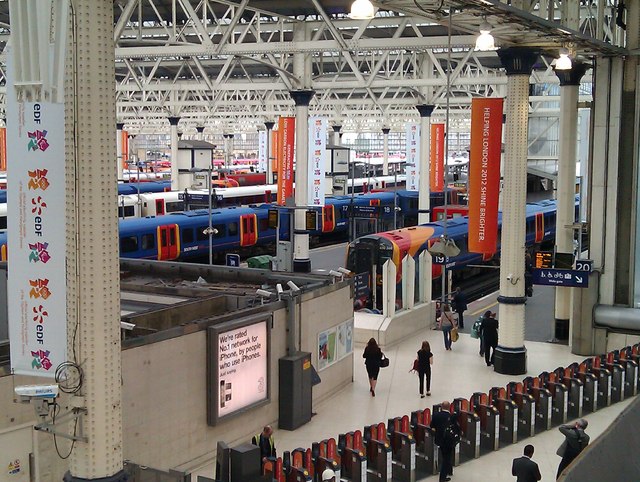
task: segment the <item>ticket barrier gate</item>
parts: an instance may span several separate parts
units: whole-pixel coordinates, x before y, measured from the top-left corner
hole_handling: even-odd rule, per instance
[[[552,396],[548,389],[543,387],[538,377],[528,377],[523,380],[523,385],[526,391],[533,396],[535,403],[536,422],[535,424],[537,432],[545,431],[551,429],[552,417]]]
[[[458,422],[462,432],[459,453],[455,455],[456,461],[455,465],[458,465],[458,459],[462,458],[467,459],[474,459],[480,457],[480,442],[481,436],[480,419],[478,415],[472,411],[468,400],[461,398],[455,398],[452,404],[453,410],[458,413]]]
[[[367,459],[365,455],[361,432],[358,429],[357,431],[339,435],[338,442],[338,450],[340,457],[341,480],[356,482],[367,482]]]
[[[387,426],[387,430],[390,442],[392,453],[392,479],[397,480],[415,482],[416,478],[416,442],[410,430],[409,422],[409,418],[406,414],[406,416],[389,419]]]
[[[363,440],[366,451],[367,461],[367,482],[384,482],[392,480],[392,457],[391,448],[387,438],[385,424],[381,423],[365,427]]]
[[[321,476],[323,471],[329,468],[335,472],[337,481],[340,480],[340,463],[335,439],[331,438],[330,439],[321,441],[320,443],[313,443],[311,450],[313,469],[313,478],[314,482],[321,482]]]
[[[412,412],[411,417],[411,426],[414,439],[416,443],[416,477],[421,478],[436,474],[438,473],[437,464],[438,452],[438,448],[435,443],[433,432],[430,427],[431,419],[431,412],[429,408]]]
[[[571,367],[564,368],[559,366],[553,373],[556,379],[566,387],[568,392],[568,405],[567,416],[573,419],[582,417],[583,412],[584,394],[584,383],[580,379],[575,377]]]
[[[610,371],[612,376],[611,387],[611,402],[616,403],[624,400],[625,394],[625,386],[626,376],[625,369],[612,358],[612,362],[608,361],[607,355],[601,355],[593,358],[593,362],[596,366],[603,367]]]
[[[599,383],[597,375],[589,371],[584,361],[582,364],[572,363],[567,369],[571,369],[573,376],[583,382],[583,412],[594,412],[598,410],[599,402]]]
[[[521,439],[535,435],[536,419],[536,405],[534,397],[525,390],[524,385],[520,382],[510,382],[507,386],[507,397],[515,403],[518,409],[518,438]]]
[[[552,425],[558,425],[566,423],[567,419],[569,394],[568,393],[568,388],[556,377],[555,373],[543,372],[538,377],[541,381],[542,385],[550,391],[552,398]]]
[[[507,398],[507,392],[505,388],[493,387],[489,393],[489,403],[498,410],[499,428],[499,442],[505,444],[512,444],[517,442],[518,433],[518,409],[517,405],[514,401]]]
[[[630,358],[634,361],[640,365],[640,343],[636,344],[631,347],[631,351]]]
[[[285,482],[311,482],[312,480],[310,473],[304,465],[306,460],[310,460],[310,449],[307,457],[307,451],[303,449],[296,449],[291,452],[285,451],[283,454],[283,478],[277,480],[282,480]]]
[[[612,374],[608,369],[599,366],[599,361],[597,365],[596,365],[593,358],[588,358],[583,361],[580,366],[580,370],[585,370],[589,373],[593,373],[597,377],[598,383],[598,408],[603,408],[609,406],[612,400]]]
[[[626,398],[637,395],[638,373],[638,364],[627,357],[627,353],[625,349],[619,351],[617,350],[608,354],[607,355],[607,364],[614,363],[620,364],[625,373],[624,396]]]
[[[499,449],[499,435],[500,431],[499,424],[499,415],[498,411],[493,405],[489,404],[489,398],[487,394],[479,392],[475,392],[472,396],[469,404],[471,411],[476,413],[480,420],[480,446],[481,450],[494,451]]]

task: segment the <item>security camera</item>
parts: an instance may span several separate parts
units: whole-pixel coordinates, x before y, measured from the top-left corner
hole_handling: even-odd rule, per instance
[[[59,393],[59,388],[57,384],[53,384],[51,385],[28,385],[16,386],[14,389],[15,394],[23,401],[28,401],[32,399],[53,399],[57,397]]]
[[[277,285],[276,283],[276,290],[278,295],[280,296],[283,292],[284,291],[283,288],[282,284],[278,283]]]
[[[272,293],[268,291],[261,289],[257,289],[256,292],[256,294],[264,298],[270,298],[272,295]]]
[[[300,289],[293,281],[289,280],[288,282],[287,280],[287,284],[291,290],[295,292],[300,291],[301,291]]]
[[[511,281],[513,276],[511,273],[507,275],[506,279],[509,281]]]
[[[351,271],[347,269],[342,267],[338,267],[338,271],[343,274],[346,275],[351,275],[352,272]]]
[[[343,275],[343,273],[334,270],[330,270],[329,273],[331,276],[338,277],[342,277]]]
[[[120,324],[121,329],[127,330],[128,331],[132,331],[136,326],[135,324],[121,321]]]

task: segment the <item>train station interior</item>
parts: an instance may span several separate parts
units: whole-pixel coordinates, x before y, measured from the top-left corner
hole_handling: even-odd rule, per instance
[[[0,3],[0,482],[324,482],[561,480],[574,482],[640,480],[638,387],[640,374],[640,0],[8,0]]]

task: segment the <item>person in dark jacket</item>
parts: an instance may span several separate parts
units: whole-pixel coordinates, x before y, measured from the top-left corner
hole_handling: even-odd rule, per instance
[[[369,380],[370,388],[370,392],[373,397],[375,397],[375,390],[381,362],[383,354],[375,339],[371,338],[364,349],[363,358],[365,358],[365,364]]]
[[[430,345],[428,341],[423,341],[420,349],[417,353],[419,384],[419,390],[421,398],[424,398],[424,380],[426,376],[426,395],[430,397],[431,371],[431,366],[433,362],[433,355],[430,349]]]
[[[516,482],[535,482],[540,481],[542,477],[540,473],[538,465],[531,459],[534,452],[534,446],[529,444],[524,447],[524,455],[519,458],[513,459],[512,468],[512,475],[518,478]]]
[[[496,316],[495,312],[492,312],[489,317],[485,317],[482,322],[481,327],[485,360],[487,366],[493,365],[495,357],[495,349],[498,343],[498,330],[499,326],[498,321],[495,317]]]
[[[261,455],[261,459],[263,464],[269,459],[276,459],[276,449],[273,437],[273,428],[269,425],[265,425],[262,432],[252,437],[252,444],[257,445],[260,449]]]
[[[455,444],[448,440],[445,434],[450,425],[459,435],[460,431],[457,421],[457,414],[450,414],[450,404],[447,400],[441,403],[441,410],[432,416],[430,426],[434,433],[434,441],[440,448],[442,459],[442,463],[440,467],[439,482],[452,480],[449,476],[453,475],[453,456],[455,448]]]
[[[453,310],[458,314],[458,325],[460,329],[464,329],[464,313],[467,309],[467,303],[466,296],[460,287],[456,287],[453,293],[451,298]]]
[[[565,436],[565,440],[556,453],[562,457],[558,469],[556,479],[558,479],[564,470],[582,451],[589,443],[590,437],[584,432],[589,423],[584,419],[578,419],[575,423],[563,425],[559,427],[560,432]]]

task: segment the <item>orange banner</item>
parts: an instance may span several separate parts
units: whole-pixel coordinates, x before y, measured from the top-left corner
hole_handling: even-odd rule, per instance
[[[128,131],[122,129],[121,134],[121,148],[122,164],[124,169],[128,168],[127,162],[129,158],[129,144]]]
[[[497,98],[473,98],[472,102],[471,123],[471,144],[468,181],[469,187],[469,218],[468,251],[477,253],[492,254],[497,251],[498,216],[498,207],[500,184],[501,137],[502,133],[503,99]]]
[[[278,130],[279,134],[279,141],[280,161],[278,164],[278,182],[277,203],[281,205],[285,204],[287,198],[291,197],[293,193],[294,169],[294,152],[295,130],[295,117],[280,117]]]
[[[270,155],[272,159],[272,172],[277,174],[278,170],[279,162],[280,149],[279,148],[279,137],[278,130],[271,130],[271,141],[270,148],[271,152]]]
[[[0,171],[7,171],[7,166],[6,143],[6,128],[0,128]]]
[[[430,147],[430,160],[431,164],[430,169],[430,192],[444,192],[444,171],[445,167],[444,158],[444,152],[445,146],[444,142],[445,128],[445,124],[431,124]]]

